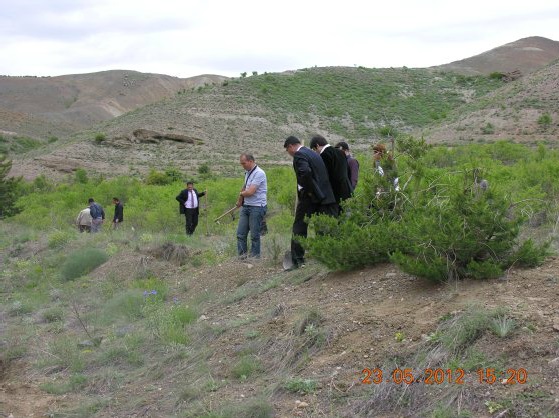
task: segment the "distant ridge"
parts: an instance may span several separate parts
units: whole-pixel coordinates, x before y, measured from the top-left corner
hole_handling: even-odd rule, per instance
[[[111,70],[101,72],[50,77],[36,77],[28,76],[22,77],[0,76],[0,111],[4,111],[0,120],[0,130],[16,132],[20,135],[34,136],[47,134],[60,135],[67,135],[69,125],[75,131],[88,127],[96,123],[114,118],[128,112],[176,95],[177,93],[208,84],[219,83],[228,77],[216,75],[203,75],[187,78],[179,78],[165,75],[123,70]],[[27,123],[25,115],[31,120],[42,120],[49,126],[48,133],[24,128],[35,124]],[[10,118],[9,113],[17,114],[17,118]],[[57,123],[61,128],[59,132],[56,128]]]
[[[531,72],[551,63],[559,58],[559,42],[542,37],[534,36],[521,39],[498,47],[474,56],[442,65],[431,67],[438,70],[451,71],[466,75],[487,75],[494,72],[508,73],[519,70],[523,75]]]

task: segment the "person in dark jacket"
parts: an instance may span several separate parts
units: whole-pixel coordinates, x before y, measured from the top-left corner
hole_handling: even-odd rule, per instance
[[[359,176],[359,162],[352,156],[350,152],[349,145],[345,142],[341,141],[334,146],[342,151],[343,151],[346,156],[348,164],[349,173],[348,173],[352,187],[352,191],[354,191],[357,185]]]
[[[199,212],[199,198],[205,195],[206,191],[199,193],[193,186],[194,183],[191,180],[186,183],[186,189],[183,189],[176,197],[176,199],[179,203],[179,213],[185,215],[186,227],[186,234],[191,235],[193,234],[198,224]]]
[[[305,218],[321,213],[337,217],[338,211],[338,206],[330,183],[326,167],[320,156],[308,148],[303,146],[298,138],[291,136],[284,141],[284,147],[293,159],[293,166],[297,180],[298,200],[292,229],[291,254],[294,269],[300,267],[304,264],[304,248],[297,242],[296,237],[307,237],[308,225]]]
[[[117,197],[113,197],[112,201],[115,207],[114,209],[113,226],[114,229],[118,228],[123,221],[123,206],[119,199]]]
[[[349,170],[346,156],[341,151],[330,146],[326,139],[320,135],[316,135],[311,139],[310,148],[318,154],[319,154],[324,162],[328,173],[329,179],[336,201],[339,205],[345,200],[351,197],[352,189],[348,174]]]
[[[103,222],[105,218],[105,213],[103,207],[99,204],[95,202],[93,198],[88,198],[88,202],[90,210],[90,214],[92,218],[91,229],[91,233],[96,233],[100,231]]]

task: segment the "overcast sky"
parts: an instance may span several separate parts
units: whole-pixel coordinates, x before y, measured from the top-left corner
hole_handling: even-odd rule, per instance
[[[151,0],[0,0],[0,75],[60,75],[122,69],[187,77],[203,74],[216,74],[235,77],[244,72],[277,72],[315,66],[424,67],[443,64],[472,56],[527,36],[540,36],[559,41],[559,0],[466,0],[459,2],[448,0],[274,0]]]

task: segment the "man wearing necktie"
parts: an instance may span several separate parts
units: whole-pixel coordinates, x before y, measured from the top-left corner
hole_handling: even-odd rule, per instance
[[[191,235],[193,234],[198,224],[199,210],[199,198],[205,195],[206,191],[199,193],[193,186],[193,182],[189,180],[186,184],[186,189],[182,190],[176,198],[176,199],[180,204],[179,208],[180,214],[185,214],[186,226],[186,234]]]

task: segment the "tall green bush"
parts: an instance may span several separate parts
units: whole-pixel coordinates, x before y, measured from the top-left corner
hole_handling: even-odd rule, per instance
[[[397,191],[386,178],[373,173],[370,163],[366,161],[362,165],[360,185],[355,196],[344,205],[344,214],[338,220],[315,216],[310,223],[321,233],[310,237],[304,242],[310,254],[332,269],[343,270],[360,267],[390,260],[406,272],[436,281],[442,281],[451,278],[490,278],[500,276],[504,269],[514,265],[534,266],[542,262],[549,253],[549,242],[539,244],[532,240],[520,239],[520,232],[531,214],[550,211],[549,202],[557,200],[558,192],[557,154],[499,143],[487,147],[451,150],[429,148],[423,142],[407,137],[400,143],[397,158],[400,187]],[[482,176],[489,176],[489,189],[481,187]],[[487,154],[499,157],[488,159]]]
[[[71,280],[88,273],[107,261],[109,257],[104,251],[96,248],[84,248],[70,253],[61,268],[61,275],[64,280]]]

